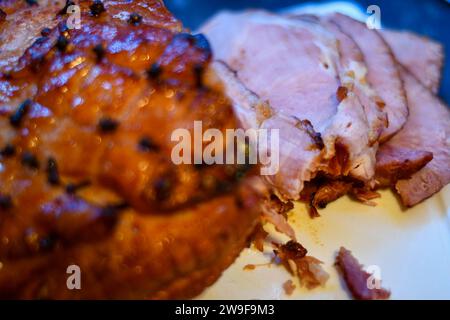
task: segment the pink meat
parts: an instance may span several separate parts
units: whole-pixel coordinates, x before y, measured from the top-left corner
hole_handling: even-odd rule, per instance
[[[332,175],[350,175],[367,182],[374,176],[375,151],[370,142],[370,131],[365,112],[357,96],[351,91],[344,97],[338,98],[337,93],[342,84],[337,66],[339,57],[336,37],[318,24],[296,19],[292,19],[259,11],[248,11],[240,14],[222,13],[216,16],[201,29],[209,39],[217,58],[223,60],[237,71],[237,75],[249,89],[265,100],[269,101],[272,112],[271,116],[257,125],[264,128],[280,129],[280,173],[268,179],[282,197],[297,199],[305,181],[311,180],[320,170]],[[336,143],[341,144],[348,154],[348,162],[339,166],[330,165],[337,154]],[[323,148],[319,147],[313,138],[321,135]],[[312,126],[305,126],[305,120],[310,122]],[[237,110],[238,115],[243,110]],[[245,118],[249,118],[246,111]]]
[[[426,88],[412,75],[407,70],[402,70],[401,74],[408,94],[408,103],[410,107],[410,116],[407,123],[400,133],[388,142],[388,145],[408,147],[415,150],[420,150],[432,152],[433,158],[425,167],[413,175],[408,179],[399,180],[395,187],[401,198],[405,206],[412,206],[429,197],[438,191],[450,182],[450,110],[442,101]]]
[[[336,258],[336,264],[349,290],[354,298],[360,300],[370,300],[387,299],[391,296],[389,291],[380,287],[369,288],[369,285],[372,284],[368,277],[372,276],[364,270],[363,267],[353,255],[350,251],[343,247],[341,247]]]
[[[402,32],[387,30],[383,30],[381,34],[391,48],[397,60],[404,66],[426,87],[436,94],[439,88],[439,87],[444,58],[443,46],[439,43],[425,37],[408,32]]]
[[[405,123],[408,116],[408,107],[406,102],[405,93],[402,82],[400,78],[398,67],[391,50],[379,33],[375,30],[369,29],[362,23],[342,14],[337,13],[330,16],[329,19],[338,25],[343,32],[352,37],[362,51],[368,70],[367,78],[370,84],[378,94],[382,101],[380,105],[384,107],[388,117],[388,126],[381,135],[381,140],[386,141],[393,135],[400,130]]]

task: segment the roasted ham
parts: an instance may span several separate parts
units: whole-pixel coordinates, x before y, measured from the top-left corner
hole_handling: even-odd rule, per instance
[[[0,297],[5,298],[182,298],[194,296],[214,281],[239,253],[259,219],[258,196],[249,177],[248,166],[230,165],[173,165],[171,133],[178,128],[193,130],[193,120],[202,121],[204,129],[213,128],[222,131],[238,127],[231,103],[223,94],[221,82],[211,67],[211,51],[204,36],[182,33],[181,25],[158,0],[124,1],[79,1],[82,13],[81,29],[68,29],[64,22],[66,15],[55,14],[49,23],[41,24],[52,29],[41,36],[33,33],[16,39],[18,43],[0,79],[0,266]],[[77,265],[82,273],[82,290],[69,290],[66,284],[69,265]],[[18,4],[15,13],[11,13],[13,3],[8,1],[3,11],[20,16],[30,8]],[[13,23],[2,29],[1,36],[12,34],[16,28]],[[2,38],[0,45],[8,46],[10,42]]]

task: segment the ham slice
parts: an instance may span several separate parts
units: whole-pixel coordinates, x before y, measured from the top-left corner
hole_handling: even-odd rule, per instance
[[[402,69],[401,74],[407,93],[408,103],[410,110],[410,115],[407,122],[401,131],[379,149],[377,173],[405,159],[414,170],[419,168],[426,163],[424,167],[409,177],[400,176],[398,181],[394,180],[395,188],[405,206],[412,206],[431,196],[450,182],[450,110],[443,102],[424,86],[406,69]],[[430,161],[432,152],[432,160]]]
[[[405,123],[408,116],[408,109],[405,96],[405,91],[399,73],[398,67],[391,50],[379,33],[375,30],[370,30],[362,23],[342,14],[337,13],[329,16],[330,21],[336,23],[340,28],[344,32],[354,40],[362,51],[368,70],[367,78],[369,83],[379,95],[380,99],[379,103],[381,107],[384,107],[388,117],[388,126],[383,132],[381,136],[381,141],[386,141],[402,128]]]
[[[439,43],[425,37],[408,32],[403,32],[388,30],[383,30],[381,34],[391,48],[397,60],[405,67],[426,87],[436,94],[439,88],[441,73],[444,61],[444,57],[443,46]]]
[[[368,279],[372,276],[365,271],[363,267],[350,251],[343,247],[341,247],[336,258],[336,265],[353,297],[358,300],[372,300],[387,299],[391,296],[388,290],[381,288],[380,283],[372,283],[376,279]],[[374,285],[373,289],[370,285]]]
[[[342,90],[345,94],[341,97],[338,91],[342,89],[342,83],[337,66],[339,62],[339,52],[336,38],[328,31],[318,24],[298,19],[292,19],[259,11],[249,11],[239,14],[221,13],[208,22],[202,29],[210,41],[217,58],[225,61],[232,69],[237,70],[237,77],[252,91],[265,100],[269,101],[271,108],[270,116],[256,124],[257,128],[280,129],[280,173],[266,178],[282,198],[298,199],[303,183],[312,179],[320,171],[333,175],[349,175],[365,181],[370,181],[374,174],[375,151],[370,142],[370,131],[365,112],[357,96],[350,90]],[[237,113],[243,113],[244,123],[249,123],[248,119],[262,118],[256,110],[238,109]],[[338,163],[339,153],[344,153],[345,163]],[[232,88],[228,93],[231,99],[235,99]]]
[[[334,23],[323,17],[318,17],[304,14],[293,17],[297,19],[306,19],[312,22],[319,23],[325,28],[332,33],[338,42],[339,59],[337,66],[339,76],[343,84],[354,92],[360,101],[365,111],[370,129],[370,141],[373,145],[377,142],[382,132],[387,125],[387,117],[386,113],[377,103],[379,99],[376,93],[367,82],[367,69],[362,52],[354,40],[346,34]]]

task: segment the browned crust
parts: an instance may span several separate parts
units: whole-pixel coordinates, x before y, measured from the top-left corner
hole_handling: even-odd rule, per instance
[[[240,187],[236,194],[241,197],[242,203],[233,195],[226,195],[190,209],[167,216],[139,216],[131,212],[125,212],[123,218],[111,238],[95,244],[86,244],[30,259],[25,259],[3,264],[3,268],[0,274],[0,297],[11,299],[149,299],[174,299],[191,298],[198,294],[207,286],[211,285],[234,260],[247,244],[249,236],[259,220],[260,212],[258,206],[259,196],[247,185]],[[78,265],[81,270],[81,290],[68,290],[66,286],[67,277],[66,268],[72,264]]]

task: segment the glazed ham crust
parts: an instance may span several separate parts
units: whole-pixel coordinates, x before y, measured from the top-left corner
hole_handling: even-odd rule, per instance
[[[221,84],[210,67],[211,51],[204,36],[182,33],[181,24],[173,18],[160,1],[124,1],[78,1],[82,11],[82,29],[68,29],[64,23],[65,15],[55,15],[56,27],[29,43],[27,36],[20,46],[25,51],[0,79],[0,165],[0,233],[2,237],[0,248],[0,297],[10,298],[187,298],[197,294],[214,281],[239,253],[258,220],[258,194],[246,176],[249,167],[234,165],[173,165],[171,133],[178,128],[186,128],[192,133],[194,120],[203,121],[203,129],[214,128],[222,131],[238,126],[231,104],[223,94]],[[79,265],[83,275],[83,290],[68,290],[66,268],[73,264]],[[12,32],[8,27],[1,34]]]

